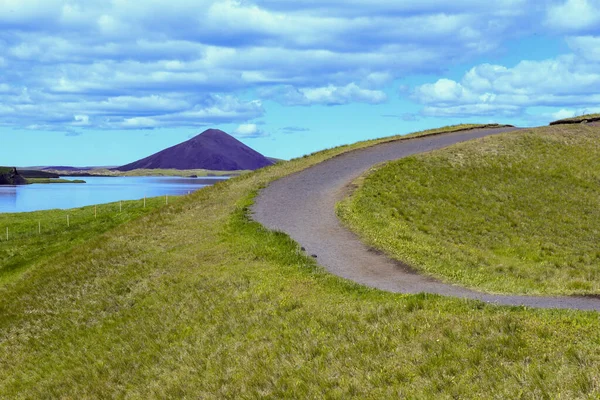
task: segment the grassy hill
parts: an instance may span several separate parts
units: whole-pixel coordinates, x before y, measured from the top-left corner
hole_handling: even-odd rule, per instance
[[[368,289],[324,272],[285,235],[268,231],[248,219],[247,212],[258,189],[272,181],[349,150],[376,143],[372,141],[325,151],[270,167],[205,188],[170,205],[72,244],[66,239],[58,252],[32,257],[14,278],[0,284],[0,398],[185,398],[384,398],[581,397],[598,395],[600,322],[596,313],[487,306],[477,302],[422,295],[399,295]],[[18,244],[2,241],[0,247],[10,257]],[[3,224],[31,217],[11,214]]]
[[[371,244],[427,273],[449,281],[492,292],[539,294],[600,294],[600,253],[598,246],[600,221],[600,128],[584,126],[558,126],[516,132],[469,142],[429,154],[419,155],[388,164],[369,175],[352,198],[340,206],[339,212],[345,221]]]
[[[43,259],[79,245],[112,229],[147,214],[165,204],[165,198],[148,198],[145,204],[142,200],[111,203],[65,210],[52,210],[21,213],[0,213],[0,273],[0,286],[7,282],[22,278],[22,274],[27,273],[28,269]],[[183,198],[174,197],[170,203],[183,202]],[[8,227],[9,240],[7,240],[5,234]]]
[[[576,124],[580,123],[584,121],[591,122],[595,122],[600,121],[600,114],[585,114],[587,115],[583,115],[571,118],[563,119],[551,122],[550,125],[552,125]]]

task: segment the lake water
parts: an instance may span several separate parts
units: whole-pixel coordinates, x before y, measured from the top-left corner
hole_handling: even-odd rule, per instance
[[[171,177],[64,177],[70,180],[80,179],[85,180],[86,184],[35,184],[19,186],[0,186],[0,213],[22,212],[60,208],[65,209],[112,202],[123,200],[133,200],[151,197],[169,195],[183,195],[228,178],[226,177],[209,177],[193,178]]]

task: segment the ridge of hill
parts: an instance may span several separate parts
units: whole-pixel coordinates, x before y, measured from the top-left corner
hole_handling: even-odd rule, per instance
[[[553,125],[576,124],[582,123],[584,124],[591,123],[595,123],[600,121],[600,114],[587,114],[571,118],[562,119],[551,122],[549,125],[553,126]]]

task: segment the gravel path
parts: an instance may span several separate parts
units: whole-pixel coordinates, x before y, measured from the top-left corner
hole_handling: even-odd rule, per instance
[[[441,148],[457,143],[494,134],[511,131],[517,128],[497,128],[472,130],[392,142],[350,152],[328,160],[298,173],[277,180],[261,191],[252,210],[254,219],[269,229],[285,232],[306,249],[307,254],[317,256],[317,261],[330,272],[364,285],[392,292],[409,293],[425,292],[462,298],[474,299],[502,305],[520,305],[543,308],[562,308],[586,310],[600,310],[600,298],[590,297],[542,297],[486,294],[442,282],[420,274],[408,267],[363,244],[357,236],[343,227],[335,214],[335,204],[348,193],[347,185],[375,164]]]

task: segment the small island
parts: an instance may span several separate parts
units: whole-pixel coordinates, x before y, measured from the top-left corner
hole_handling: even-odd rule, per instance
[[[70,180],[59,178],[28,178],[27,181],[30,184],[50,184],[59,183],[74,184],[78,184],[87,183],[85,182],[87,181],[78,179],[74,180]]]
[[[24,185],[28,183],[26,179],[20,174],[15,167],[0,167],[0,185]]]
[[[24,170],[18,171],[16,167],[0,167],[0,185],[23,185],[41,183],[45,184],[48,183],[87,183],[83,180],[71,180],[61,179],[59,175],[45,171],[31,170]]]

